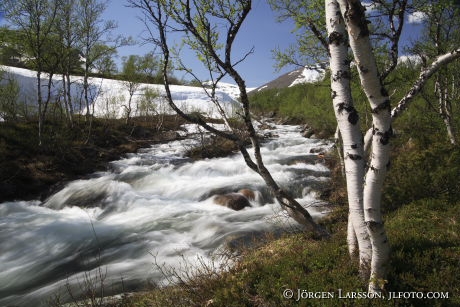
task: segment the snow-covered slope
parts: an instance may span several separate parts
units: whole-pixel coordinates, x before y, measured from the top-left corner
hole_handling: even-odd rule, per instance
[[[319,66],[316,67],[305,67],[302,71],[301,69],[301,73],[297,75],[296,80],[295,78],[289,86],[290,87],[291,87],[298,84],[309,83],[313,83],[324,79],[325,75],[325,69]]]
[[[125,82],[116,80],[97,78],[90,78],[90,96],[92,101],[94,101],[94,114],[99,117],[123,117],[128,103],[129,97],[128,87]],[[173,98],[178,106],[186,112],[201,112],[213,117],[219,117],[217,109],[206,94],[204,90],[197,87],[173,85],[171,88]],[[20,101],[27,103],[28,106],[36,106],[36,72],[30,70],[13,67],[0,66],[0,68],[6,71],[9,76],[17,80],[20,86]],[[156,111],[161,112],[172,113],[164,98],[165,91],[163,85],[141,84],[133,96],[131,105],[132,111],[132,115],[141,115],[143,111],[141,107],[137,109],[141,102],[145,96],[145,90],[148,89],[155,91],[159,97],[153,100]],[[221,83],[217,91],[217,97],[226,111],[231,114],[238,108],[238,104],[236,100],[239,93],[238,88],[233,84]],[[85,105],[83,97],[83,77],[72,77],[71,81],[72,83],[71,93],[73,98],[74,109],[78,112],[85,113]],[[52,101],[59,101],[63,95],[62,82],[62,77],[59,74],[52,79]],[[42,96],[45,97],[47,91],[46,86],[48,83],[47,74],[42,74],[43,86]]]
[[[255,89],[255,91],[260,91],[265,89],[280,88],[284,88],[293,86],[298,84],[307,83],[313,83],[322,80],[325,76],[325,69],[322,65],[318,65],[314,67],[303,67],[282,75],[276,79],[265,84]]]

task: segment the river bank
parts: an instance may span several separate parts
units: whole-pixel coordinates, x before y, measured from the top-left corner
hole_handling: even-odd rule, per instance
[[[46,125],[45,139],[42,145],[38,147],[36,122],[0,122],[0,203],[5,201],[38,199],[42,200],[65,185],[69,181],[84,177],[94,172],[107,170],[109,162],[120,158],[125,154],[135,152],[140,148],[147,147],[152,144],[176,140],[182,138],[176,132],[184,122],[178,116],[164,116],[162,129],[156,129],[157,118],[144,119],[135,117],[130,125],[126,125],[123,120],[110,120],[94,119],[91,134],[88,129],[88,124],[82,119],[75,122],[75,126],[71,129],[65,125],[54,122]]]

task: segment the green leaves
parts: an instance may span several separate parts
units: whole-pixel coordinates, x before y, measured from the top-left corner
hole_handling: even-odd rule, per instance
[[[251,1],[245,0],[232,1],[230,0],[197,0],[193,1],[179,0],[169,1],[171,2],[161,1],[164,8],[167,13],[175,22],[172,28],[183,33],[182,43],[185,47],[195,51],[197,59],[210,71],[220,73],[219,67],[230,60],[227,54],[231,47],[237,32],[245,16],[245,11],[250,8]]]
[[[288,20],[294,22],[294,29],[291,31],[296,34],[297,40],[296,44],[283,50],[279,49],[273,51],[277,64],[277,68],[281,68],[289,65],[298,65],[302,66],[309,65],[314,65],[320,62],[326,62],[328,55],[327,36],[326,31],[325,18],[324,1],[320,0],[269,0],[271,8],[278,13],[278,20],[281,22]]]
[[[161,64],[159,59],[152,53],[148,53],[143,56],[133,55],[122,58],[122,68],[121,75],[123,79],[129,82],[140,83],[144,82],[147,83],[154,82],[158,82],[158,77],[161,73],[160,68]]]

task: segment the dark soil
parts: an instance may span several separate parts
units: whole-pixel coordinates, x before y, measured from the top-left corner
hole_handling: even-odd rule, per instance
[[[0,122],[0,202],[19,200],[44,199],[64,185],[69,181],[85,177],[94,172],[106,170],[109,162],[118,159],[127,153],[135,152],[140,148],[156,143],[169,141],[181,138],[176,132],[183,122],[178,116],[167,116],[160,130],[153,124],[159,122],[154,118],[149,120],[136,118],[128,126],[121,120],[94,120],[89,138],[88,123],[82,118],[71,128],[64,124],[46,123],[41,146],[38,146],[37,124],[33,122]]]

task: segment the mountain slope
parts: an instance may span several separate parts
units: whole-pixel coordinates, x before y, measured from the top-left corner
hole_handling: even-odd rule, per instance
[[[319,81],[323,79],[325,75],[325,70],[323,66],[318,64],[317,66],[313,67],[303,67],[287,73],[282,75],[274,80],[271,81],[253,90],[253,92],[260,91],[265,89],[280,88],[285,88],[304,83],[313,83]]]

